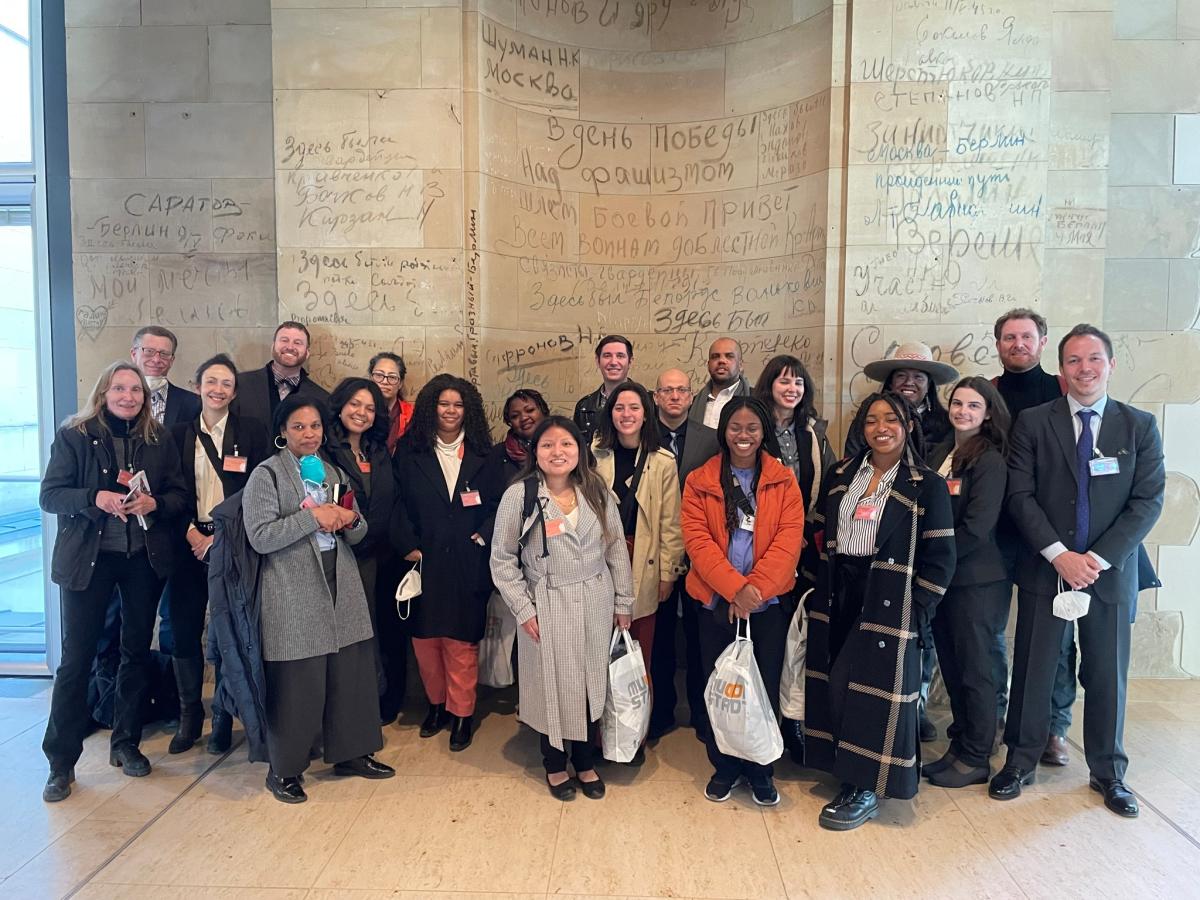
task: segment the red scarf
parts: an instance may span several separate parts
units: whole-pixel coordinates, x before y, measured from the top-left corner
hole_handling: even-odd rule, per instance
[[[509,458],[519,465],[523,465],[527,459],[528,453],[528,446],[511,428],[505,439],[505,451]]]

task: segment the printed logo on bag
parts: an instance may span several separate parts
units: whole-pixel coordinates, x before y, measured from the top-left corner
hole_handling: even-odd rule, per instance
[[[650,692],[649,689],[648,676],[641,679],[629,681],[626,687],[629,701],[633,709],[641,709],[648,700]]]
[[[740,715],[744,709],[745,682],[739,681],[724,681],[715,677],[710,681],[709,690],[709,699],[711,704],[721,711],[734,715]]]

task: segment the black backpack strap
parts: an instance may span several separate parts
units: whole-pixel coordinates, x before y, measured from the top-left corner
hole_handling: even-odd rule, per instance
[[[543,559],[549,556],[545,525],[544,508],[538,498],[538,478],[535,474],[524,479],[524,495],[522,507],[522,524],[537,510],[538,518],[542,525],[543,550],[541,555]],[[530,534],[535,526],[531,525],[529,529],[519,537],[518,542],[519,546],[523,547]]]

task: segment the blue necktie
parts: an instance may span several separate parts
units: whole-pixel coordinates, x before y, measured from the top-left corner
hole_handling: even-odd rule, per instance
[[[1090,514],[1089,483],[1090,475],[1089,464],[1094,452],[1094,444],[1091,426],[1091,418],[1097,414],[1090,409],[1082,409],[1077,413],[1081,422],[1080,434],[1076,446],[1076,469],[1077,491],[1075,545],[1076,552],[1083,553],[1088,549]]]

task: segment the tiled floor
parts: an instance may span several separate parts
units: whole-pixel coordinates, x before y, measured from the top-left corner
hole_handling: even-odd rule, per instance
[[[878,820],[848,835],[818,829],[818,807],[834,793],[832,782],[786,763],[780,765],[781,806],[760,811],[742,788],[723,806],[705,801],[701,791],[709,772],[702,748],[688,730],[675,731],[650,752],[641,771],[612,765],[603,770],[611,790],[604,801],[554,802],[542,787],[535,739],[515,723],[509,696],[492,696],[471,749],[449,754],[445,738],[419,740],[414,708],[400,725],[388,727],[384,759],[398,768],[398,778],[381,782],[336,779],[320,764],[308,776],[309,804],[288,807],[273,800],[261,786],[266,766],[247,764],[239,747],[222,760],[196,749],[179,757],[165,755],[169,734],[156,731],[143,744],[156,769],[145,779],[127,779],[106,764],[107,735],[89,738],[72,797],[51,806],[39,800],[46,769],[39,747],[48,703],[48,687],[4,681],[0,699],[0,889],[2,897],[173,900],[208,898],[291,900],[382,900],[389,897],[532,898],[557,897],[850,898],[1099,897],[1200,898],[1200,681],[1136,681],[1131,689],[1126,736],[1132,763],[1128,779],[1143,801],[1141,819],[1127,822],[1107,812],[1087,785],[1076,726],[1073,761],[1066,769],[1046,770],[1021,800],[1003,804],[988,800],[983,787],[954,791],[925,787],[913,802],[887,801]]]

